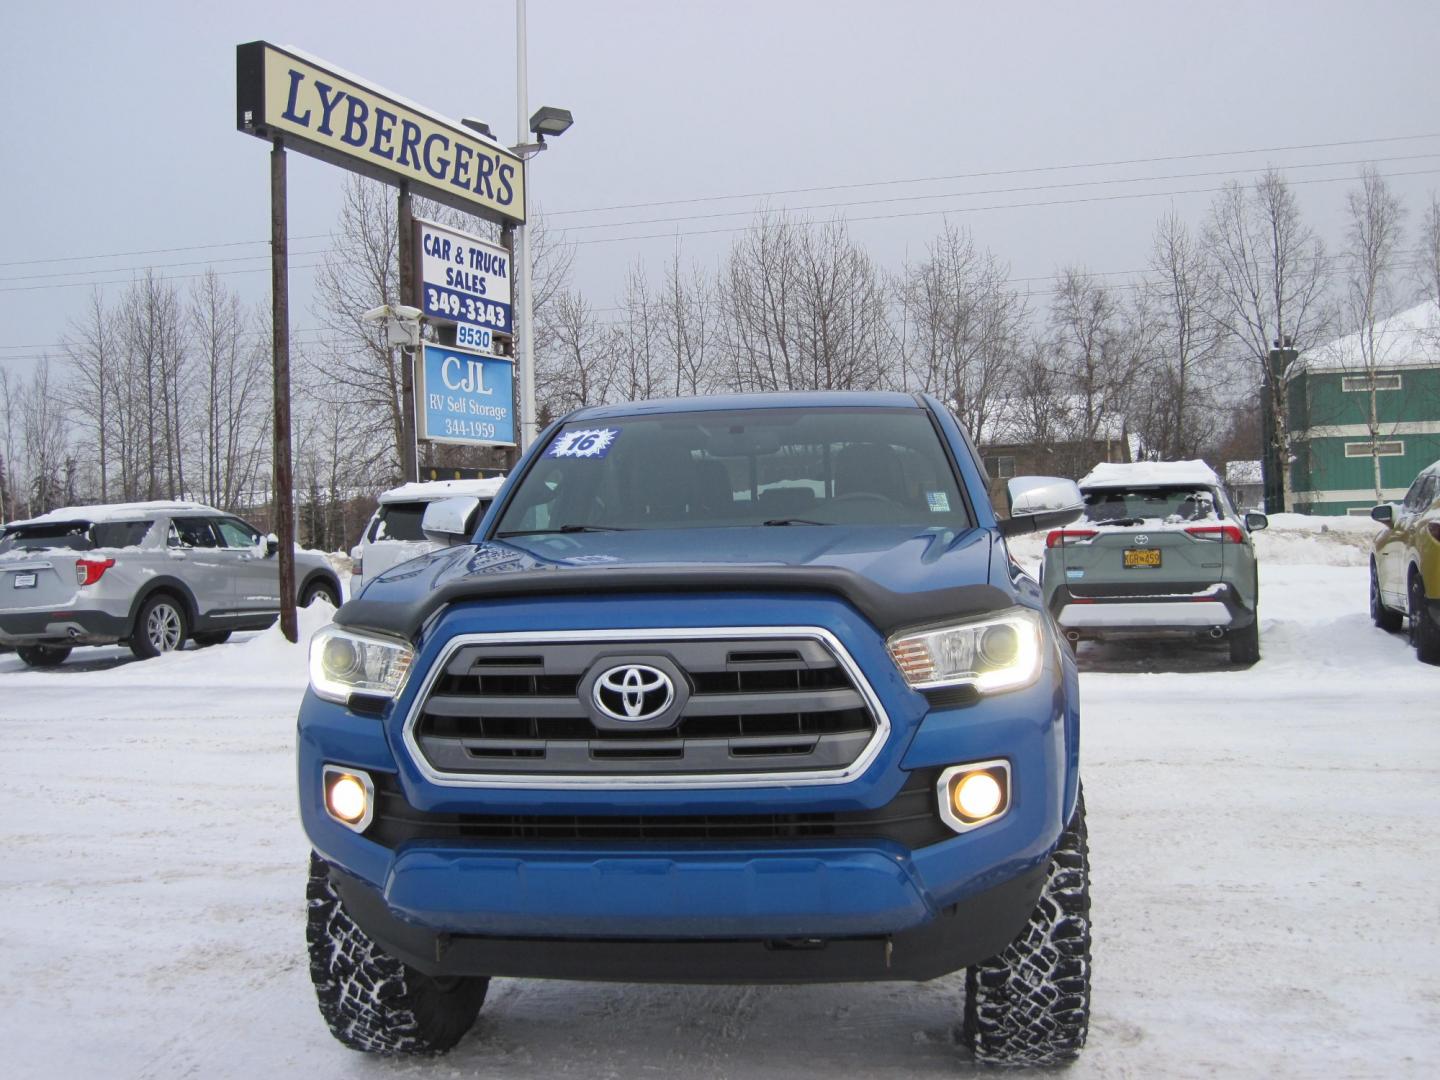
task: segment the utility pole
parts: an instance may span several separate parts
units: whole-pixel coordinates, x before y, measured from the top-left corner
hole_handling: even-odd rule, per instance
[[[534,333],[533,328],[532,252],[528,225],[520,224],[516,230],[518,274],[515,282],[517,289],[515,339],[519,345],[518,372],[520,379],[520,422],[517,426],[517,450],[522,453],[535,438],[536,430]],[[528,142],[529,130],[526,30],[526,0],[516,0],[517,94],[517,146]],[[530,173],[526,162],[525,172],[527,216],[533,203]]]
[[[404,482],[418,481],[418,451],[414,388],[414,349],[401,345],[402,427],[401,466]],[[398,218],[399,305],[411,305],[414,293],[413,242],[414,231],[409,184],[402,180],[398,187]]]
[[[282,138],[275,137],[271,157],[272,326],[273,360],[273,488],[276,534],[280,543],[277,551],[281,632],[293,644],[299,639],[296,608],[294,551],[295,540],[291,438],[290,375],[288,329],[288,241],[286,159]]]

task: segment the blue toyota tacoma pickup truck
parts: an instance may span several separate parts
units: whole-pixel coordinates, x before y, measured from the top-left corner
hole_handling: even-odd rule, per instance
[[[1073,1059],[1085,1041],[1089,1015],[1090,937],[1087,841],[1079,778],[1077,673],[1033,582],[1008,556],[1005,536],[1071,520],[1081,501],[1072,482],[1029,477],[1010,482],[1011,517],[997,519],[973,443],[946,408],[929,396],[894,393],[804,393],[656,401],[583,409],[540,436],[471,535],[462,500],[433,505],[425,525],[452,545],[378,575],[310,643],[311,684],[299,715],[298,766],[302,820],[314,850],[307,896],[310,970],[324,1020],[345,1046],[376,1053],[437,1053],[453,1047],[473,1025],[492,976],[734,984],[928,979],[966,970],[961,1039],[978,1062],[1053,1066]]]

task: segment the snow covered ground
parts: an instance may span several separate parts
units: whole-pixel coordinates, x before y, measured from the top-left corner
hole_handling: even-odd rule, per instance
[[[452,1055],[434,1062],[366,1061],[329,1039],[313,1002],[303,952],[304,841],[294,805],[292,748],[295,707],[305,679],[302,654],[271,631],[145,663],[124,663],[118,650],[81,650],[58,672],[27,672],[13,655],[0,653],[0,1059],[12,1077],[499,1077],[948,1076],[972,1071],[951,1042],[964,980],[813,988],[689,988],[497,981],[476,1029]],[[1374,630],[1365,612],[1367,522],[1345,522],[1328,530],[1286,519],[1261,536],[1263,660],[1249,671],[1231,668],[1223,647],[1082,645],[1084,764],[1094,866],[1095,974],[1092,1038],[1072,1076],[1432,1076],[1440,1035],[1440,672],[1420,665],[1401,637]],[[312,631],[322,610],[302,616]]]

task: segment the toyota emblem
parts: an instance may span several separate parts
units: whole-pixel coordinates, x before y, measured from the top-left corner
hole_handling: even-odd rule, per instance
[[[595,681],[592,693],[593,702],[600,712],[615,720],[629,722],[648,721],[665,712],[674,700],[675,690],[671,678],[664,672],[655,667],[639,664],[625,664],[608,669]]]
[[[1136,534],[1134,537],[1134,542],[1138,544],[1143,545],[1148,543],[1148,536],[1145,534]]]

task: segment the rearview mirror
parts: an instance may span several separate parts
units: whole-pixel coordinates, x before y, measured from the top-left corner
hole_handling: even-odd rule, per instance
[[[1247,529],[1252,532],[1262,530],[1268,527],[1268,516],[1262,513],[1252,511],[1245,514],[1244,519]]]
[[[264,543],[267,557],[273,556],[278,552],[279,546],[279,537],[273,532],[264,537]]]
[[[1059,526],[1069,523],[1082,514],[1084,509],[1083,497],[1076,482],[1065,478],[1038,476],[1022,476],[1009,480],[1007,486],[1010,504],[1010,517],[998,523],[1001,533],[1007,537]]]
[[[450,545],[468,541],[473,531],[474,520],[480,504],[479,498],[470,496],[458,496],[430,503],[426,508],[422,520],[422,531],[429,540]]]
[[[1370,513],[1371,518],[1376,521],[1387,526],[1393,525],[1394,515],[1393,505],[1389,503],[1375,506]]]

